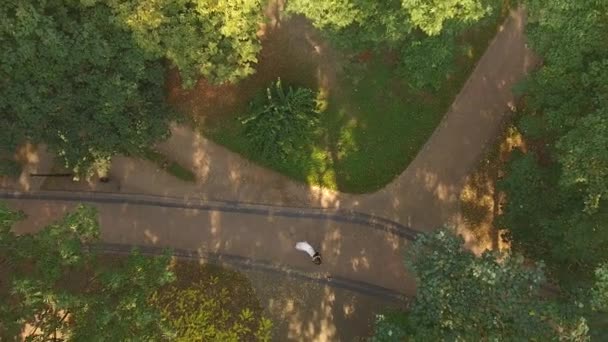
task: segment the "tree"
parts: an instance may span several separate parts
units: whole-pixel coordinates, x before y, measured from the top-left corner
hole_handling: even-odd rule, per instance
[[[251,295],[254,291],[248,279],[243,275],[237,272],[208,265],[201,266],[197,264],[194,269],[185,263],[176,267],[177,282],[168,285],[157,292],[153,299],[153,304],[161,308],[163,319],[171,326],[172,334],[169,338],[173,341],[224,341],[228,342],[249,341],[269,341],[272,325],[270,321],[264,317],[258,299]]]
[[[374,37],[376,41],[385,41],[398,40],[410,33],[412,29],[420,30],[429,36],[435,36],[440,34],[446,22],[455,21],[466,23],[476,22],[492,11],[492,7],[498,2],[490,0],[393,0],[378,2],[359,0],[339,0],[323,1],[293,0],[288,3],[288,12],[302,14],[311,20],[316,27],[323,29],[341,30],[355,26],[361,36]]]
[[[0,16],[4,18],[0,24],[0,86],[2,93],[0,100],[0,125],[3,129],[0,139],[0,155],[12,155],[17,146],[27,141],[34,143],[44,142],[61,157],[67,167],[74,169],[79,175],[86,175],[96,168],[107,168],[110,158],[117,153],[134,154],[168,134],[167,124],[172,115],[164,102],[163,83],[164,70],[161,62],[156,56],[138,47],[130,32],[118,26],[109,7],[100,3],[83,5],[78,1],[58,0],[54,1],[8,0],[0,3]]]
[[[430,88],[437,90],[455,69],[455,58],[458,52],[456,38],[465,28],[487,16],[498,13],[502,2],[494,0],[401,0],[379,1],[349,0],[316,1],[302,0],[291,0],[287,5],[288,12],[304,15],[336,45],[346,51],[355,50],[388,48],[398,52],[400,57],[398,68],[414,89]]]
[[[287,3],[287,12],[297,14],[301,14],[311,20],[314,26],[318,28],[337,45],[343,47],[358,47],[382,44],[391,44],[402,40],[411,32],[412,28],[405,13],[401,9],[399,0],[392,0],[379,2],[354,0],[311,1],[305,0],[294,0]]]
[[[405,316],[392,314],[381,318],[376,327],[376,340],[389,340],[386,336],[406,337],[410,340],[545,340],[568,336],[578,339],[583,339],[587,329],[583,318],[567,316],[557,302],[544,299],[538,294],[545,279],[542,266],[526,266],[522,257],[486,251],[480,258],[463,248],[464,241],[447,230],[440,231],[419,237],[406,254],[406,263],[416,275],[418,286],[417,293],[410,311]]]
[[[466,23],[476,22],[491,12],[496,3],[486,0],[402,0],[402,7],[409,15],[411,23],[430,36],[439,35],[447,21],[454,20]]]
[[[606,144],[608,113],[605,108],[608,103],[608,89],[605,81],[608,76],[608,46],[605,42],[604,38],[608,32],[608,3],[600,1],[572,2],[568,1],[529,0],[530,14],[529,38],[533,48],[544,57],[543,67],[531,76],[524,88],[529,104],[526,110],[528,115],[541,117],[548,129],[543,136],[549,139],[555,159],[563,166],[561,182],[566,186],[580,183],[588,196],[586,200],[587,210],[592,211],[598,208],[602,198],[608,195],[608,184]]]
[[[528,38],[532,46],[543,58],[543,66],[531,75],[521,87],[526,100],[518,125],[530,147],[527,155],[515,154],[509,165],[507,175],[499,186],[508,196],[499,225],[509,230],[508,237],[515,249],[533,259],[545,261],[551,274],[565,287],[590,286],[594,269],[608,258],[608,206],[606,199],[608,191],[608,112],[605,108],[608,103],[606,80],[608,76],[608,47],[604,38],[608,32],[608,3],[601,1],[574,2],[563,0],[527,0],[526,4],[529,10]]]
[[[11,225],[24,216],[0,205],[0,264],[2,279],[0,286],[0,339],[10,340],[19,335],[26,324],[31,326],[27,339],[33,341],[50,341],[59,338],[73,340],[102,341],[127,341],[154,340],[166,333],[167,329],[157,308],[148,305],[149,299],[157,289],[173,280],[173,275],[169,270],[169,257],[147,258],[135,253],[123,260],[118,260],[110,264],[100,262],[98,255],[88,247],[99,239],[99,228],[93,207],[81,206],[61,220],[35,234],[15,235],[11,230]]]
[[[216,84],[236,81],[253,74],[258,52],[261,48],[261,44],[256,34],[262,19],[262,0],[232,0],[216,1],[170,0],[149,1],[145,0],[131,0],[127,1],[111,0],[110,4],[117,16],[116,20],[125,28],[132,32],[135,41],[140,48],[158,57],[166,58],[179,68],[183,82],[186,87],[192,87],[201,76]]]

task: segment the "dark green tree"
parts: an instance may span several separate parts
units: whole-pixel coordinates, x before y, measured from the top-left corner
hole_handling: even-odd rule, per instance
[[[497,1],[481,0],[401,0],[402,8],[409,14],[409,18],[412,24],[427,34],[433,36],[441,33],[446,22],[453,21],[458,21],[464,23],[470,23],[478,21],[492,11],[492,7],[497,5]]]
[[[404,56],[403,61],[399,64],[399,69],[402,73],[405,79],[409,82],[410,86],[416,89],[421,89],[429,87],[437,91],[445,82],[448,76],[453,72],[455,55],[457,55],[457,48],[453,41],[454,37],[448,32],[438,36],[428,37],[413,38],[401,48],[401,55]]]
[[[445,24],[451,21],[467,23],[478,21],[490,12],[497,2],[490,0],[397,0],[377,1],[355,0],[332,0],[328,1],[314,0],[293,0],[288,2],[287,6],[289,12],[302,14],[311,20],[315,26],[321,29],[330,29],[336,31],[352,28],[356,34],[378,42],[386,42],[399,40],[406,36],[415,28],[432,37],[441,33]]]
[[[420,236],[408,250],[405,263],[415,273],[418,285],[416,297],[410,311],[406,314],[392,314],[381,316],[376,326],[375,339],[381,341],[410,340],[415,341],[442,340],[446,341],[539,340],[551,340],[569,336],[574,340],[583,340],[587,332],[585,320],[574,315],[567,315],[558,302],[540,297],[541,286],[545,280],[542,266],[526,266],[522,257],[486,251],[480,258],[464,248],[464,241],[446,229]]]
[[[525,96],[525,106],[518,124],[530,146],[527,156],[516,154],[512,159],[507,175],[501,185],[507,196],[507,202],[499,225],[509,230],[509,239],[517,250],[536,260],[545,260],[552,276],[557,276],[562,286],[579,285],[583,282],[590,283],[594,269],[608,257],[608,205],[606,201],[608,186],[608,92],[606,80],[608,76],[608,45],[605,38],[608,33],[608,3],[604,1],[527,0],[526,4],[529,10],[528,36],[532,47],[544,58],[542,67],[531,75],[521,88]]]
[[[369,49],[375,50],[388,48],[398,52],[400,57],[398,68],[410,85],[416,89],[429,88],[437,90],[454,70],[456,57],[459,53],[456,38],[464,29],[490,15],[498,13],[502,5],[502,1],[492,0],[391,0],[387,1],[341,0],[322,1],[292,0],[287,3],[287,10],[292,13],[302,14],[311,20],[314,26],[318,28],[336,45],[346,51]]]
[[[3,129],[0,139],[0,155],[13,155],[16,146],[24,142],[45,143],[60,156],[67,166],[82,175],[94,169],[107,167],[109,158],[117,153],[134,154],[167,134],[167,123],[170,113],[164,102],[163,86],[164,70],[159,58],[137,46],[130,32],[120,26],[109,7],[94,1],[81,1],[55,0],[51,1],[9,0],[0,3],[0,77],[0,125]]]

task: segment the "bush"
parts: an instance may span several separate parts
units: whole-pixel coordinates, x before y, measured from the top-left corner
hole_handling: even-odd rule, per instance
[[[176,264],[174,270],[177,277],[177,281],[164,287],[156,293],[152,300],[152,305],[160,308],[164,321],[168,323],[172,332],[170,336],[165,337],[172,341],[224,341],[228,342],[247,341],[270,341],[272,325],[271,321],[263,316],[263,311],[251,283],[244,275],[235,271],[211,265],[202,265],[192,262],[181,262]]]
[[[260,101],[252,100],[250,114],[240,118],[240,122],[244,127],[245,134],[250,141],[252,152],[260,154],[264,158],[270,160],[274,159],[285,160],[289,156],[299,153],[307,140],[311,138],[318,125],[318,113],[316,94],[310,88],[295,88],[290,87],[285,91],[279,78],[271,87],[267,88],[265,100]]]

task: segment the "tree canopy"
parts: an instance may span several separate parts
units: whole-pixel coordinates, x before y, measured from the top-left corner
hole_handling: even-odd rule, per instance
[[[601,1],[574,2],[562,0],[555,1],[541,0],[531,0],[527,2],[530,9],[530,24],[528,30],[529,39],[533,47],[544,59],[543,67],[531,76],[525,87],[529,102],[527,113],[543,122],[547,130],[543,135],[551,138],[553,153],[562,168],[560,183],[563,187],[581,186],[587,194],[587,209],[593,210],[597,208],[602,198],[608,195],[608,124],[608,112],[605,108],[608,104],[608,45],[605,38],[608,31],[608,3]]]
[[[361,0],[333,0],[329,1],[315,0],[293,0],[288,3],[288,10],[294,13],[302,14],[311,20],[315,26],[321,29],[343,30],[348,29],[352,30],[353,34],[378,42],[396,41],[405,37],[414,29],[418,29],[430,36],[440,35],[446,23],[452,21],[466,23],[477,21],[489,13],[496,2],[489,0],[408,0],[371,1]]]
[[[344,50],[354,50],[388,48],[399,54],[398,70],[414,89],[430,88],[436,90],[445,83],[447,76],[454,72],[456,56],[462,52],[457,43],[456,38],[466,28],[484,18],[498,14],[502,5],[502,1],[492,0],[393,0],[385,1],[339,0],[324,1],[292,0],[287,3],[288,12],[304,15],[336,45]]]
[[[553,274],[569,282],[589,281],[595,268],[608,258],[608,206],[606,200],[608,185],[608,92],[606,80],[608,76],[608,44],[605,38],[608,33],[608,3],[604,1],[528,0],[526,4],[529,10],[528,38],[533,49],[543,57],[543,65],[519,87],[525,96],[525,103],[518,126],[530,145],[528,154],[514,154],[505,179],[500,183],[508,198],[500,224],[509,231],[509,238],[516,249],[536,260],[544,260]]]
[[[145,148],[168,134],[167,122],[173,117],[164,100],[164,60],[168,60],[180,70],[185,86],[191,87],[201,75],[214,83],[233,82],[253,73],[260,46],[256,33],[262,17],[261,0],[229,0],[216,2],[184,0],[145,1],[51,0],[46,1],[8,0],[0,3],[0,16],[4,18],[0,26],[0,85],[3,95],[0,99],[0,125],[4,128],[0,140],[0,159],[10,159],[18,145],[26,141],[34,143],[44,142],[61,157],[66,166],[80,175],[88,174],[95,168],[105,168],[114,154],[138,154]],[[2,173],[14,171],[3,163]]]
[[[496,2],[484,0],[401,0],[402,7],[409,15],[409,19],[413,25],[429,35],[438,35],[442,30],[446,22],[453,20],[465,23],[471,23],[479,20],[489,13]]]
[[[160,257],[145,257],[135,250],[127,257],[111,257],[97,253],[95,247],[100,233],[95,209],[88,206],[80,206],[60,220],[33,234],[16,235],[11,229],[16,222],[24,218],[22,213],[12,211],[0,203],[0,340],[12,341],[23,333],[30,341],[53,341],[56,337],[69,341],[146,341],[169,340],[183,341],[202,340],[241,341],[246,340],[269,341],[272,323],[264,317],[259,302],[248,279],[240,273],[213,266],[182,262],[172,263],[168,253]]]
[[[549,340],[567,336],[581,338],[586,337],[587,329],[584,318],[564,311],[558,301],[541,298],[540,291],[545,279],[542,266],[526,266],[521,256],[502,254],[487,251],[480,258],[465,249],[463,239],[446,230],[441,231],[419,237],[409,249],[406,255],[406,264],[415,273],[418,286],[417,293],[410,311],[405,315],[396,313],[381,316],[376,326],[375,340],[390,341],[406,339],[414,341],[442,340]]]
[[[160,60],[136,46],[130,33],[114,24],[111,9],[101,4],[85,7],[74,1],[11,1],[0,3],[0,16],[4,18],[0,26],[0,82],[3,95],[0,99],[0,126],[4,127],[0,140],[0,148],[6,154],[12,154],[16,146],[27,141],[34,143],[44,142],[62,158],[67,166],[82,174],[87,173],[93,165],[100,167],[113,155],[119,153],[136,154],[141,148],[166,135],[170,111],[163,101],[163,68]]]
[[[192,87],[201,76],[213,83],[234,82],[254,73],[254,66],[257,62],[257,55],[262,47],[256,33],[262,20],[262,0],[252,0],[197,1],[193,0],[161,0],[157,1],[139,0],[112,0],[108,2],[116,14],[116,19],[121,25],[132,32],[138,47],[160,58],[166,58],[178,67],[185,87]]]
[[[201,266],[197,263],[182,263],[175,266],[177,281],[164,287],[153,296],[152,304],[160,308],[163,319],[168,323],[171,329],[170,340],[179,342],[202,341],[222,341],[229,342],[252,341],[270,341],[272,322],[263,316],[262,310],[249,280],[242,274],[235,271],[210,265]]]

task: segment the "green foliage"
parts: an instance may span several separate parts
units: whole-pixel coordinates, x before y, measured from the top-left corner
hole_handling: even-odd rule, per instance
[[[158,258],[145,258],[135,253],[122,262],[106,265],[98,263],[97,255],[86,246],[95,243],[99,237],[99,229],[95,211],[92,207],[80,206],[73,212],[35,234],[15,235],[9,228],[21,215],[10,212],[6,207],[0,208],[0,257],[4,284],[0,289],[0,338],[10,340],[19,335],[25,323],[37,328],[29,333],[29,340],[49,340],[56,334],[72,340],[103,341],[135,341],[156,339],[166,330],[160,319],[160,312],[147,304],[152,293],[161,286],[173,280],[173,275],[168,269],[169,256]]]
[[[2,93],[0,100],[0,125],[3,129],[0,139],[0,152],[9,155],[13,153],[16,146],[26,141],[34,143],[44,142],[62,158],[66,165],[80,174],[87,174],[96,166],[118,153],[133,154],[167,134],[168,109],[163,102],[163,69],[161,61],[155,56],[137,47],[130,33],[117,25],[110,9],[102,3],[85,7],[76,1],[23,1],[9,0],[0,3],[0,16],[4,18],[0,24],[0,86]]]
[[[178,279],[182,277],[182,273],[188,271],[183,276],[190,278],[199,278],[198,282],[178,282],[165,287],[154,296],[153,304],[161,308],[163,317],[170,325],[173,333],[169,338],[173,341],[224,341],[228,342],[249,341],[269,341],[272,325],[270,321],[262,316],[262,311],[258,303],[252,300],[253,289],[247,279],[239,273],[225,269],[219,271],[207,265],[203,266],[197,265],[195,271],[182,265],[177,268]]]
[[[318,114],[316,95],[312,90],[305,88],[295,88],[290,87],[285,91],[279,78],[271,87],[267,88],[265,101],[252,101],[250,114],[239,119],[244,127],[244,131],[251,144],[251,148],[255,153],[259,153],[263,158],[283,160],[296,157],[300,155],[304,146],[311,138],[318,124]]]
[[[608,89],[605,81],[608,77],[608,45],[604,39],[608,31],[608,3],[601,1],[572,2],[566,1],[531,0],[527,2],[530,9],[530,19],[529,38],[532,45],[544,58],[544,66],[527,81],[526,93],[529,99],[528,115],[542,116],[544,122],[549,128],[547,135],[554,147],[555,159],[563,166],[561,183],[566,187],[576,184],[581,184],[587,193],[586,203],[588,212],[597,209],[602,197],[608,196],[608,163],[606,143],[608,114],[605,108],[608,103]]]
[[[321,30],[338,46],[345,48],[361,48],[365,46],[384,44],[390,45],[403,40],[413,29],[407,18],[407,14],[403,11],[399,0],[377,1],[349,0],[333,0],[329,1],[317,0],[313,1],[307,0],[292,0],[287,3],[287,12],[302,14],[312,21],[313,25]]]
[[[604,341],[604,340],[608,339],[608,264],[605,263],[596,269],[595,274],[595,282],[591,292],[591,308],[593,311],[587,314],[590,318],[590,323],[592,340]]]
[[[10,230],[15,223],[23,219],[26,216],[21,212],[15,212],[8,209],[4,203],[0,203],[0,246],[2,250],[7,249],[10,243],[14,242],[14,235],[10,234]]]
[[[584,202],[585,194],[577,187],[564,188],[560,183],[561,169],[559,165],[541,166],[534,156],[530,154],[525,155],[515,154],[510,163],[507,175],[499,184],[500,188],[508,194],[508,201],[503,207],[503,214],[499,219],[499,226],[508,228],[507,237],[517,251],[525,252],[528,257],[545,261],[551,274],[558,277],[564,285],[571,280],[578,282],[589,279],[591,273],[598,263],[608,258],[608,252],[605,247],[608,242],[608,233],[605,228],[608,209],[604,204],[592,215],[584,213]]]
[[[161,323],[161,317],[158,309],[148,304],[149,299],[159,287],[172,281],[175,277],[168,269],[170,259],[169,254],[159,258],[145,257],[134,251],[126,260],[113,265],[109,268],[103,268],[97,275],[102,293],[93,294],[77,307],[71,310],[75,324],[72,336],[74,340],[104,341],[109,340],[117,341],[122,340],[153,340],[169,333],[169,329]],[[106,332],[105,336],[99,336],[100,332]]]
[[[133,36],[139,47],[156,56],[166,58],[179,68],[184,85],[190,89],[201,75],[213,83],[234,82],[252,74],[261,45],[256,33],[262,20],[262,0],[197,1],[191,0],[160,0],[156,1],[140,0],[131,0],[127,1],[113,0],[109,4],[114,10],[121,25],[133,32]]]
[[[372,338],[372,342],[382,342],[403,341],[407,340],[408,334],[408,328],[410,324],[408,313],[396,311],[398,312],[389,312],[377,315],[374,325],[374,335]]]
[[[390,182],[405,169],[432,133],[466,80],[470,72],[494,35],[500,16],[495,16],[466,31],[464,35],[459,35],[454,38],[467,46],[467,57],[456,58],[456,67],[450,78],[444,81],[439,91],[419,91],[408,86],[410,75],[397,65],[388,62],[384,50],[375,51],[365,63],[349,59],[356,67],[349,66],[347,71],[339,74],[335,82],[329,82],[329,88],[320,89],[327,107],[319,118],[318,132],[306,145],[310,150],[284,160],[263,158],[251,148],[250,139],[243,133],[243,125],[235,118],[243,112],[227,112],[221,116],[209,117],[202,128],[205,134],[217,142],[250,159],[299,181],[352,193],[365,193],[378,190]],[[281,70],[282,80],[287,84],[316,84],[317,78],[316,69],[291,60]],[[239,97],[239,107],[246,107],[248,99]],[[437,69],[431,68],[430,72],[445,67],[441,64]],[[282,55],[277,51],[273,51],[272,55]],[[461,53],[464,49],[458,48],[456,52]]]
[[[565,188],[578,186],[582,186],[586,189],[587,195],[585,199],[586,209],[594,212],[600,207],[600,200],[608,198],[608,107],[605,107],[580,119],[576,126],[566,134],[560,138],[556,145],[558,160],[561,164],[563,173],[560,179],[561,186]]]
[[[498,13],[501,6],[501,0],[402,0],[378,1],[344,0],[322,1],[295,0],[288,2],[287,10],[291,12],[302,14],[308,18],[338,46],[346,50],[376,49],[388,47],[399,52],[399,71],[414,89],[431,88],[437,92],[456,68],[455,57],[458,51],[455,36],[471,24],[491,15]]]
[[[410,340],[418,341],[437,340],[544,340],[555,339],[571,334],[578,337],[585,333],[585,322],[577,317],[567,317],[556,304],[543,299],[538,295],[545,278],[541,266],[525,267],[523,257],[495,253],[487,251],[479,258],[463,248],[464,240],[445,230],[419,237],[406,254],[406,264],[415,272],[418,283],[417,294],[407,320],[401,320],[407,326],[378,325],[376,334],[382,336],[389,334],[384,328],[399,335],[405,332]]]
[[[529,10],[528,38],[532,46],[543,58],[543,65],[521,87],[526,97],[525,106],[519,125],[531,148],[527,156],[516,155],[512,158],[507,175],[501,185],[508,198],[500,224],[509,230],[509,239],[517,250],[532,258],[545,261],[552,275],[557,276],[563,287],[580,286],[589,287],[594,269],[608,258],[606,247],[608,243],[608,127],[608,90],[606,80],[608,76],[608,45],[605,38],[608,33],[608,3],[604,1],[530,0],[525,2]]]
[[[439,35],[446,23],[452,21],[466,23],[478,21],[490,12],[498,1],[486,0],[401,0],[376,1],[354,0],[335,0],[327,1],[293,0],[288,2],[288,12],[302,14],[311,20],[316,27],[322,29],[328,29],[336,33],[345,30],[364,41],[373,41],[377,43],[382,43],[401,40],[409,34],[413,29],[417,29],[429,36]]]
[[[409,15],[411,23],[430,36],[432,36],[440,34],[446,22],[453,20],[465,23],[471,23],[479,20],[492,11],[494,5],[496,5],[496,1],[480,0],[401,0],[402,7]]]
[[[302,14],[312,21],[315,27],[322,29],[343,29],[355,23],[361,23],[369,13],[365,13],[362,9],[368,9],[372,6],[364,2],[360,4],[356,1],[348,0],[309,1],[305,0],[292,0],[287,3],[287,10],[292,13]]]
[[[440,231],[431,235],[420,237],[410,250],[406,258],[409,266],[415,273],[419,286],[411,314],[412,324],[417,327],[416,336],[427,336],[450,337],[467,340],[481,337],[488,340],[545,338],[550,336],[551,328],[542,322],[543,310],[537,298],[540,284],[545,280],[541,268],[523,268],[523,259],[505,255],[501,261],[499,256],[486,251],[480,258],[463,249],[463,240],[452,235],[446,231]]]
[[[595,282],[594,286],[592,290],[592,306],[595,310],[599,311],[608,312],[608,263],[604,263],[599,267],[595,270]]]
[[[423,36],[419,39],[413,39],[404,45],[401,51],[404,60],[400,64],[400,71],[407,80],[411,87],[417,89],[431,88],[437,92],[444,84],[449,75],[453,73],[455,65],[454,61],[457,49],[452,34],[445,33],[438,36],[429,37]]]

